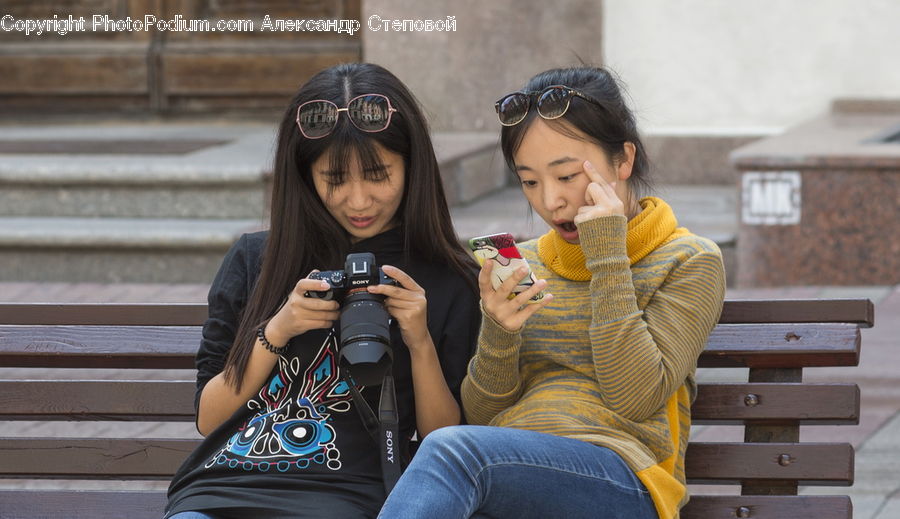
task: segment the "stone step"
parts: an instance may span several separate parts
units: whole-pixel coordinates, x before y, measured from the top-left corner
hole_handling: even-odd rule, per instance
[[[273,131],[272,125],[254,124],[228,125],[171,123],[107,124],[0,127],[0,186],[0,216],[154,218],[261,218],[265,212],[266,175],[270,168]]]
[[[22,281],[205,283],[211,281],[225,251],[242,232],[260,227],[267,215],[267,192],[275,140],[274,126],[265,124],[166,123],[115,123],[73,125],[41,125],[0,127],[0,280]],[[497,136],[493,133],[436,133],[433,138],[450,204],[465,203],[489,193],[506,184],[506,172],[497,148]]]
[[[496,191],[508,185],[512,178],[505,164],[499,145],[499,135],[493,132],[437,132],[432,137],[448,202],[451,207],[471,202]]]
[[[240,234],[262,228],[260,220],[246,219],[218,220],[188,219],[164,219],[0,217],[0,281],[54,281],[116,283],[123,282],[176,283],[210,283],[224,254]]]
[[[154,124],[107,124],[0,127],[0,216],[150,218],[263,218],[266,213],[268,185],[275,135],[274,126],[258,124],[205,124],[158,123]],[[507,173],[497,150],[497,136],[492,133],[459,132],[435,134],[434,141],[450,204],[464,203],[505,185]]]
[[[241,232],[264,226],[268,175],[274,143],[274,128],[264,124],[164,123],[111,123],[83,125],[44,125],[0,127],[0,280],[16,281],[209,283],[224,253]],[[510,179],[494,132],[435,133],[433,139],[457,233],[462,241],[477,235],[510,231],[522,241],[546,232],[546,224],[528,208],[517,187],[507,188]],[[663,186],[659,194],[671,202],[684,225],[717,241],[727,254],[734,241],[736,192],[731,186]]]
[[[162,184],[134,186],[91,184],[63,185],[59,183],[43,186],[6,186],[0,194],[0,214],[7,216],[61,217],[164,218],[168,217],[191,218],[262,218],[266,210],[266,205],[264,184],[260,181],[255,183],[232,183],[213,185],[186,185],[181,182]]]
[[[207,283],[211,280],[226,250],[241,233],[265,227],[261,219],[234,219],[66,218],[0,217],[0,281]],[[736,189],[722,186],[662,186],[656,192],[672,205],[681,223],[696,233],[714,239],[723,251],[728,272],[732,272],[737,219],[735,213]],[[527,205],[518,188],[504,188],[465,205],[452,208],[452,218],[459,238],[463,242],[474,236],[499,232],[512,232],[520,242],[546,233],[547,226]]]

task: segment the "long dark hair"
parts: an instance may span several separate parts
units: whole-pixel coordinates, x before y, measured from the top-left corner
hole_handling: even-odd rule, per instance
[[[577,138],[584,139],[560,123],[564,121],[585,134],[591,141],[600,146],[613,161],[623,157],[625,142],[632,142],[636,149],[629,185],[638,198],[649,193],[652,186],[650,179],[650,163],[636,125],[634,114],[625,101],[620,81],[607,69],[597,67],[581,66],[577,67],[551,69],[536,75],[529,80],[522,91],[540,91],[552,85],[564,85],[580,91],[599,101],[600,106],[578,97],[573,97],[568,110],[561,118],[544,121],[559,132]],[[516,171],[513,157],[521,144],[525,134],[538,115],[533,103],[524,120],[516,125],[503,127],[501,131],[501,146],[506,162],[512,171]]]
[[[274,165],[271,201],[270,229],[258,279],[242,312],[238,329],[224,369],[225,377],[239,388],[255,341],[255,330],[276,313],[298,280],[314,269],[332,269],[341,267],[351,244],[350,236],[330,214],[317,193],[312,178],[312,164],[327,152],[331,171],[345,171],[349,156],[356,156],[363,171],[378,170],[379,161],[376,144],[403,157],[405,169],[404,190],[397,216],[402,225],[404,253],[409,257],[445,265],[457,272],[475,289],[473,273],[476,266],[460,244],[454,230],[427,124],[415,98],[402,82],[386,69],[374,64],[354,63],[335,66],[319,72],[301,87],[286,110],[280,125]],[[354,96],[375,93],[386,95],[395,109],[388,128],[380,132],[366,134],[353,126],[345,115],[340,116],[333,132],[325,138],[308,139],[301,134],[296,124],[296,110],[299,105],[309,100],[325,99],[343,108]]]

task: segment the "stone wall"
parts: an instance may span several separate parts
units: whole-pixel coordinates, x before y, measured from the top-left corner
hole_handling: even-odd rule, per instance
[[[155,0],[75,0],[67,2],[35,1],[5,2],[1,13],[8,27],[20,20],[75,19],[85,18],[85,30],[62,33],[50,31],[28,35],[16,30],[0,30],[0,115],[15,119],[21,117],[99,114],[177,115],[184,114],[211,114],[217,116],[235,112],[271,118],[278,115],[299,85],[320,69],[339,62],[360,60],[361,52],[360,36],[334,32],[265,31],[260,28],[266,14],[273,19],[359,19],[360,0],[306,0],[302,2],[222,0],[171,1]],[[160,21],[180,20],[186,23],[253,22],[254,31],[178,30],[178,24],[167,30],[136,30],[134,24],[117,29],[116,22],[142,21],[149,15]],[[97,30],[93,30],[94,16],[113,23],[102,22]]]
[[[416,0],[364,0],[362,5],[363,59],[386,66],[411,88],[427,111],[434,129],[459,131],[500,130],[492,103],[507,92],[518,89],[534,74],[555,66],[577,65],[582,61],[597,64],[601,62],[601,1],[561,0],[550,3],[538,0],[434,0],[427,2]],[[365,28],[370,16],[393,20],[416,19],[444,20],[449,16],[455,17],[456,32],[372,31]]]

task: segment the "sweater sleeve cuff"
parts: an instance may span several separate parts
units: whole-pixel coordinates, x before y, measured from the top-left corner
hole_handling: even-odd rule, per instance
[[[627,220],[625,216],[616,215],[597,218],[578,224],[579,240],[586,259],[586,267],[594,274],[620,269],[623,261],[626,266],[629,266],[626,242],[627,228]]]
[[[481,338],[493,345],[495,345],[503,349],[508,345],[516,343],[520,336],[521,328],[514,331],[510,331],[505,328],[488,313],[484,310],[483,303],[480,303],[482,318]]]
[[[603,323],[613,321],[632,314],[637,311],[626,240],[627,236],[627,217],[616,215],[589,220],[578,225],[580,243],[586,259],[586,266],[592,275],[591,294],[602,294],[603,298],[593,297],[593,318],[595,323]]]
[[[518,370],[519,350],[521,339],[520,331],[510,332],[504,328],[482,309],[483,317],[477,352],[470,365],[470,376],[477,385],[484,390],[494,395],[504,395],[516,390],[519,384]]]

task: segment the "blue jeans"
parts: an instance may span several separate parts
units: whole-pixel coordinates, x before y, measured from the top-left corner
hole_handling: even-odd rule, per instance
[[[383,506],[379,518],[390,519],[517,518],[601,518],[658,519],[650,494],[633,472],[614,451],[585,442],[536,432],[508,428],[475,426],[452,426],[434,431],[425,438],[407,469]]]

